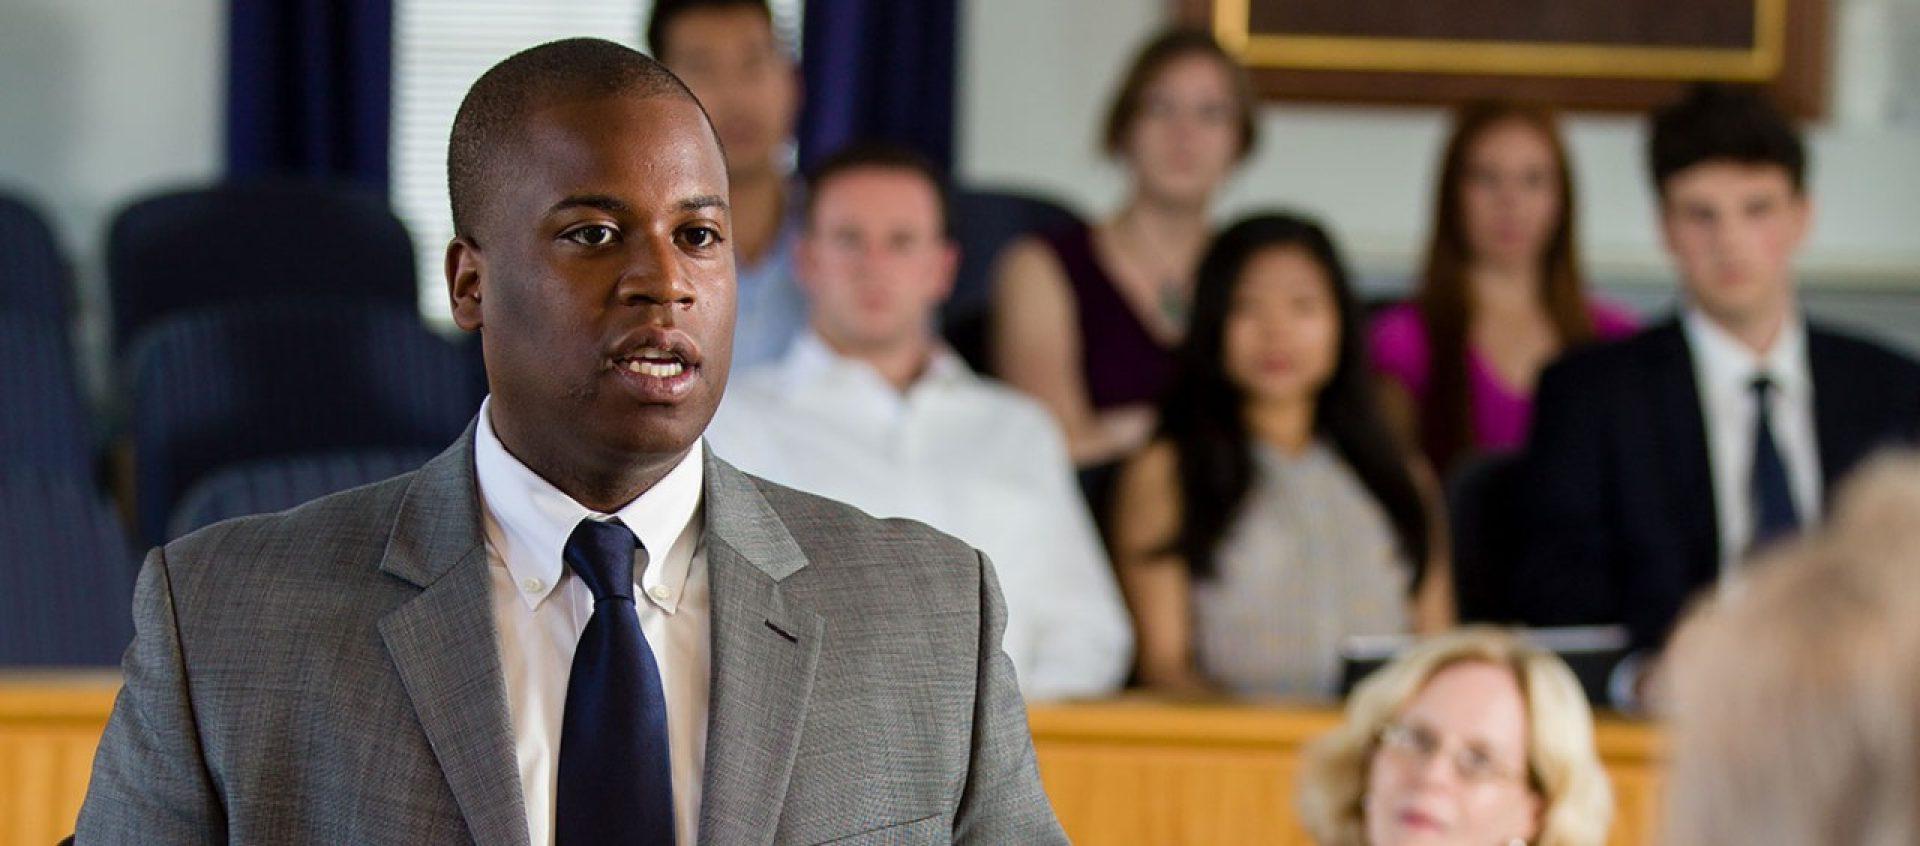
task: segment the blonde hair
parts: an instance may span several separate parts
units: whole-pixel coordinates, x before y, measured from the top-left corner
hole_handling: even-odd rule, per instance
[[[1364,800],[1369,768],[1379,732],[1441,670],[1463,662],[1484,662],[1511,669],[1527,703],[1529,781],[1542,800],[1541,830],[1535,842],[1541,846],[1599,846],[1605,841],[1613,810],[1610,786],[1595,750],[1591,712],[1577,679],[1557,656],[1532,646],[1505,630],[1489,627],[1469,627],[1423,641],[1362,682],[1348,700],[1345,723],[1306,750],[1297,802],[1303,823],[1322,846],[1362,846],[1365,842]]]
[[[1672,745],[1666,843],[1908,845],[1920,838],[1920,455],[1907,454],[1876,459],[1841,489],[1828,528],[1751,565],[1751,577],[1702,607],[1676,634],[1668,664]]]

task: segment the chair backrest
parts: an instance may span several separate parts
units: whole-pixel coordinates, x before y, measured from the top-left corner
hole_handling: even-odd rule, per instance
[[[205,476],[189,488],[174,511],[169,524],[168,538],[177,538],[214,523],[241,516],[282,511],[323,496],[383,480],[417,469],[438,453],[430,449],[397,449],[353,451],[257,461],[229,466]]]
[[[226,184],[159,194],[133,202],[116,216],[109,231],[107,265],[112,297],[115,347],[124,349],[142,328],[171,312],[213,305],[301,298],[366,299],[407,307],[417,303],[416,269],[411,238],[383,195],[360,188],[312,181],[275,180]]]
[[[461,433],[477,409],[485,382],[475,344],[450,342],[429,332],[413,310],[363,304],[316,309],[283,304],[268,306],[226,306],[179,314],[155,324],[132,355],[132,423],[136,508],[142,541],[158,542],[179,495],[198,478],[226,465],[264,458],[372,448],[442,448]]]
[[[1514,453],[1478,456],[1461,462],[1448,479],[1447,492],[1452,540],[1452,563],[1456,605],[1461,622],[1511,623],[1521,618],[1512,604],[1511,581],[1516,575],[1515,559],[1519,553],[1519,504],[1522,458]]]
[[[106,502],[86,479],[70,473],[38,470],[0,470],[0,666],[89,666],[118,664],[132,635],[130,608],[136,569],[124,532]]]
[[[0,314],[22,314],[36,316],[63,327],[69,317],[70,293],[67,268],[52,229],[44,217],[22,198],[0,193]]]
[[[91,429],[79,391],[72,353],[65,330],[46,317],[24,314],[0,314],[0,403],[0,470],[34,468],[62,471],[82,477],[91,476]]]
[[[999,255],[1009,243],[1022,236],[1075,223],[1080,217],[1061,203],[1027,193],[1000,190],[983,189],[954,191],[950,208],[953,233],[960,250],[960,264],[952,293],[942,310],[943,333],[952,347],[977,370],[987,371],[986,331],[991,303],[992,270]]]

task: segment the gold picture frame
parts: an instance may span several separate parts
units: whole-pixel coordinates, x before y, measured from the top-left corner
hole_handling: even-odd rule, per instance
[[[1547,101],[1575,108],[1638,110],[1673,97],[1688,82],[1708,80],[1764,86],[1790,111],[1808,118],[1825,110],[1825,38],[1830,0],[1753,0],[1751,38],[1731,46],[1582,43],[1571,41],[1445,39],[1383,35],[1253,31],[1255,0],[1174,0],[1180,19],[1207,29],[1249,69],[1262,93],[1277,99],[1403,103],[1444,103],[1483,96]]]
[[[1250,66],[1346,71],[1364,70],[1424,73],[1646,78],[1764,83],[1779,73],[1785,56],[1787,0],[1755,0],[1755,36],[1749,49],[1649,47],[1540,42],[1483,41],[1270,34],[1250,32],[1251,0],[1218,0],[1214,5],[1214,36]]]

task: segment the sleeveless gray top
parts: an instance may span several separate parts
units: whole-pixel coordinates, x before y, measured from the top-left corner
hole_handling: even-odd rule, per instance
[[[1295,457],[1256,441],[1254,446],[1255,478],[1239,513],[1216,550],[1214,579],[1195,581],[1192,590],[1196,659],[1202,673],[1230,691],[1249,695],[1322,698],[1336,696],[1340,669],[1339,649],[1346,636],[1361,634],[1399,634],[1409,630],[1408,605],[1411,570],[1399,550],[1387,515],[1352,470],[1326,445],[1318,441]]]

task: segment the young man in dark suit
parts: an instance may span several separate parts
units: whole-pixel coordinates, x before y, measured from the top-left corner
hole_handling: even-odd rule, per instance
[[[1529,623],[1544,624],[1626,623],[1636,659],[1655,656],[1691,596],[1737,576],[1750,550],[1819,519],[1827,491],[1868,453],[1886,444],[1913,441],[1920,432],[1920,366],[1896,353],[1805,319],[1797,302],[1793,263],[1813,218],[1802,141],[1783,116],[1754,93],[1703,85],[1653,117],[1649,153],[1664,240],[1683,284],[1680,314],[1629,339],[1572,353],[1542,375],[1525,471],[1526,537],[1513,597]],[[1619,693],[1638,687],[1645,661],[1633,660],[1614,676]]]

